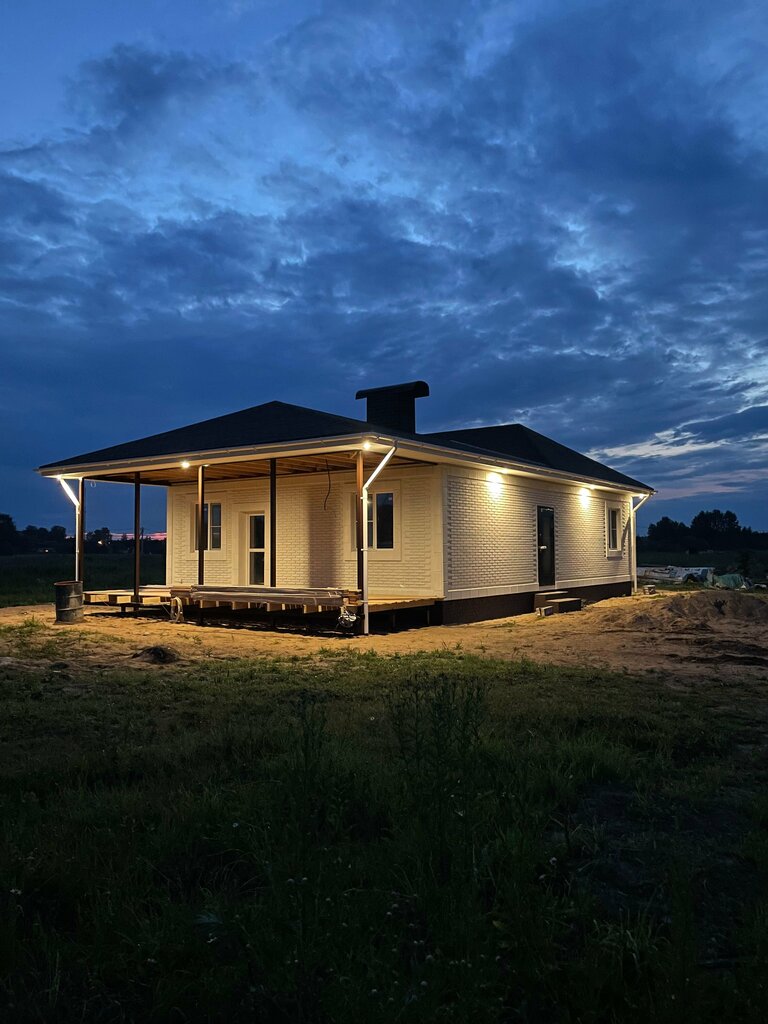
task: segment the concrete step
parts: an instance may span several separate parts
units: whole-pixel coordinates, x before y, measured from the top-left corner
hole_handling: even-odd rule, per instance
[[[534,611],[548,603],[553,599],[567,596],[567,591],[563,590],[550,590],[552,591],[538,592],[534,594]]]
[[[562,613],[582,610],[583,603],[581,598],[577,597],[561,597],[550,599],[544,607],[553,607],[556,613]]]

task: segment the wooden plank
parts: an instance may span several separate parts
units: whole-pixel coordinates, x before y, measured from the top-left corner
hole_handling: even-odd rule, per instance
[[[371,613],[379,611],[392,611],[407,608],[430,607],[435,604],[435,600],[427,598],[425,599],[403,599],[395,601],[371,602],[368,609]]]

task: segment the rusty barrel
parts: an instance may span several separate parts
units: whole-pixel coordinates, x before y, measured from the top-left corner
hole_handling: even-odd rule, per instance
[[[70,624],[79,622],[83,620],[83,583],[79,581],[54,582],[55,592],[56,623]]]

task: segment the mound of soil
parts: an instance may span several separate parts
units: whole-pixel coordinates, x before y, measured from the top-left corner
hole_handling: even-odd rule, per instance
[[[145,647],[131,656],[135,659],[155,664],[168,664],[176,662],[180,660],[180,654],[173,648],[161,645]]]
[[[768,603],[759,597],[741,592],[730,592],[718,590],[708,590],[685,594],[681,593],[662,597],[646,605],[639,611],[627,617],[616,615],[616,622],[625,628],[643,631],[652,631],[662,628],[701,630],[719,626],[744,624],[755,625],[765,624],[768,628]]]

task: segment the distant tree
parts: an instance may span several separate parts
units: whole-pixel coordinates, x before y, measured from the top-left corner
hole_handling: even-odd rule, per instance
[[[719,508],[709,511],[701,511],[692,519],[690,530],[695,537],[710,547],[715,548],[726,548],[738,545],[742,540],[742,530],[737,515],[731,511],[722,512]]]
[[[650,524],[648,528],[648,543],[659,549],[676,549],[686,547],[690,539],[691,531],[684,523],[672,520],[669,516],[664,516],[656,523]]]
[[[57,552],[62,553],[68,549],[68,542],[66,528],[60,525],[56,525],[50,528],[49,537],[51,547]]]
[[[35,552],[45,550],[49,550],[51,546],[50,534],[47,528],[28,525],[22,532],[23,543],[26,550],[30,552]]]
[[[110,546],[112,542],[112,536],[108,527],[104,526],[105,527],[89,532],[86,539],[96,545],[106,548]]]
[[[0,555],[9,555],[18,552],[21,541],[15,523],[11,516],[4,514],[0,514]]]

